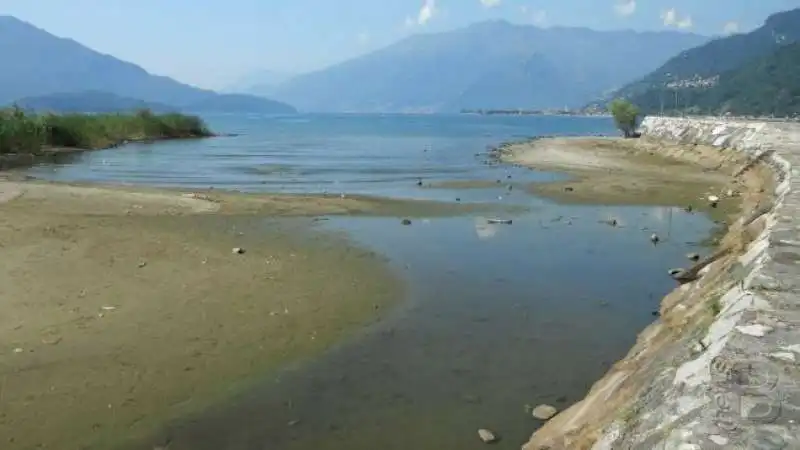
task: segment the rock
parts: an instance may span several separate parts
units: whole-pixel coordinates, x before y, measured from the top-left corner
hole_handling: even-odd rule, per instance
[[[246,251],[242,248],[236,247],[232,249],[232,253],[235,254],[244,254],[245,252]]]
[[[687,258],[691,261],[699,261],[700,257],[701,256],[697,253],[691,253],[687,255]]]
[[[147,262],[145,261],[141,261],[138,263],[138,267],[140,268],[144,268],[147,264]]]
[[[479,429],[478,434],[481,440],[485,443],[489,444],[497,442],[498,440],[497,436],[491,431],[487,429]]]
[[[569,187],[565,187],[564,190],[567,192],[573,192],[575,188],[567,186]]]
[[[548,420],[555,416],[558,412],[556,408],[549,405],[543,404],[534,408],[532,412],[533,417],[540,420]]]
[[[404,219],[401,221],[402,225],[408,226],[412,224],[412,221],[408,219]]]
[[[699,277],[694,271],[689,271],[682,269],[671,269],[669,272],[671,277],[682,284],[694,281]]]

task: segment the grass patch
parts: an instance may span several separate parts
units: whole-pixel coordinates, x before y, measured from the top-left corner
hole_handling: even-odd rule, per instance
[[[0,154],[38,153],[49,147],[61,147],[91,149],[108,148],[130,141],[206,137],[214,135],[199,117],[176,113],[162,114],[155,114],[148,110],[142,110],[132,114],[38,114],[26,112],[16,106],[5,110],[0,110]]]

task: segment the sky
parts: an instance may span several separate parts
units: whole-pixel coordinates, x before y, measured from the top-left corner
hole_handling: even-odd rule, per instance
[[[140,65],[152,73],[169,76],[194,85],[216,89],[223,88],[250,74],[264,70],[288,73],[299,73],[318,69],[377,49],[416,33],[441,32],[486,20],[499,19],[545,27],[560,26],[581,26],[595,29],[680,30],[707,35],[718,35],[746,31],[759,27],[771,13],[800,7],[800,0],[223,0],[0,0],[0,13],[17,17],[59,36],[71,38],[94,49]]]

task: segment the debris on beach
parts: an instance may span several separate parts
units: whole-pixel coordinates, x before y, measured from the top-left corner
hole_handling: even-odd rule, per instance
[[[498,440],[497,436],[491,431],[487,429],[479,429],[478,432],[479,438],[485,443],[489,444],[497,442]]]

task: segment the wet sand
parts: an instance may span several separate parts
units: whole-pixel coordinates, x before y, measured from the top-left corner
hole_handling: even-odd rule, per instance
[[[66,449],[105,449],[151,433],[161,423],[203,409],[240,391],[263,373],[321,352],[378,316],[380,311],[402,298],[405,288],[376,254],[353,246],[341,237],[310,229],[314,216],[329,214],[406,215],[459,212],[457,208],[431,203],[359,198],[176,192],[156,189],[55,184],[6,178],[0,182],[0,347],[0,447],[7,449],[51,448]],[[274,219],[301,216],[287,222]]]
[[[564,203],[610,205],[655,205],[688,207],[709,213],[716,219],[724,218],[738,209],[739,201],[726,199],[728,190],[741,191],[741,187],[728,175],[733,169],[744,163],[742,156],[732,152],[701,146],[688,147],[646,139],[586,138],[555,138],[537,140],[527,143],[508,146],[501,151],[501,159],[508,162],[546,171],[561,172],[569,176],[562,181],[530,184],[527,188],[529,192]],[[718,208],[710,208],[707,199],[711,194],[722,198]]]

